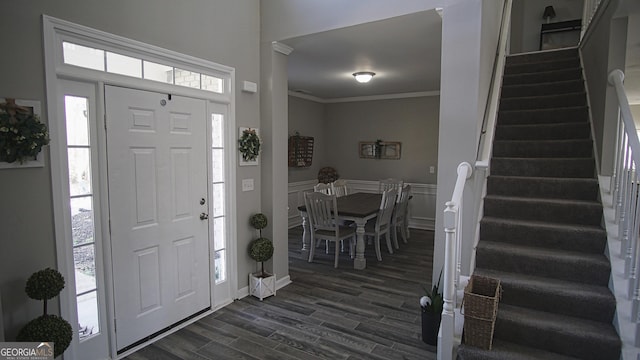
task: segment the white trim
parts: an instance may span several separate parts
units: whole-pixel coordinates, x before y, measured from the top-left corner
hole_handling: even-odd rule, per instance
[[[92,144],[97,150],[94,173],[94,202],[96,237],[102,236],[102,243],[96,243],[96,266],[105,263],[101,274],[97,273],[98,288],[103,290],[98,299],[99,304],[107,307],[100,312],[101,336],[105,340],[106,348],[87,353],[74,335],[74,340],[65,354],[65,359],[77,359],[88,353],[97,358],[118,358],[124,355],[116,355],[112,268],[110,263],[111,245],[109,240],[108,219],[106,157],[106,133],[104,127],[104,84],[124,86],[150,91],[162,91],[210,101],[207,106],[211,109],[210,103],[217,103],[226,106],[228,110],[226,127],[227,131],[225,147],[232,148],[236,140],[235,101],[234,89],[235,72],[233,68],[193,57],[43,15],[43,27],[46,91],[48,102],[47,114],[52,140],[50,148],[55,233],[58,268],[69,283],[74,283],[74,262],[69,250],[71,235],[67,225],[71,222],[68,206],[69,193],[66,160],[66,129],[59,119],[64,118],[64,109],[57,103],[63,93],[59,87],[64,79],[94,89],[90,91],[93,102],[96,122],[92,124],[96,130],[96,139]],[[224,94],[157,82],[71,66],[62,62],[62,39],[110,50],[115,49],[120,53],[133,54],[143,59],[156,60],[160,59],[165,63],[175,66],[221,77],[225,82]],[[231,299],[237,292],[237,245],[234,241],[237,237],[236,200],[236,153],[230,150],[225,158],[226,170],[225,186],[228,194],[226,207],[228,248],[227,260]],[[73,328],[77,330],[77,313],[75,297],[75,286],[68,286],[60,295],[61,315],[76,324]],[[208,312],[152,340],[154,341],[212,312]],[[211,266],[211,280],[215,276]]]
[[[272,49],[277,52],[285,55],[288,56],[294,49],[282,43],[277,41],[273,41],[272,44]]]
[[[356,97],[334,98],[329,99],[317,97],[312,95],[294,91],[289,91],[288,95],[321,103],[339,103],[352,102],[373,101],[395,99],[440,96],[440,90],[436,91],[432,91],[414,92],[379,95],[363,96]]]

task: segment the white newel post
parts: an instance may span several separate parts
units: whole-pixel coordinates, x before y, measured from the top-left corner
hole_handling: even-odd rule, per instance
[[[454,326],[455,322],[454,313],[455,303],[454,305],[455,286],[454,281],[457,261],[456,256],[456,223],[457,213],[455,204],[452,202],[447,202],[444,212],[445,252],[444,282],[443,295],[444,303],[440,330],[438,340],[438,346],[437,355],[439,360],[452,360],[453,350]]]

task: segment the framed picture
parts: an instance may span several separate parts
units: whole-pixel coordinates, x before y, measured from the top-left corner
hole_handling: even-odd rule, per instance
[[[40,151],[37,156],[36,159],[25,162],[21,164],[18,160],[12,163],[0,162],[0,169],[32,168],[33,167],[44,167],[44,151]],[[24,100],[16,99],[15,102],[16,105],[27,109],[30,113],[41,117],[41,102],[32,100]],[[6,99],[4,98],[0,98],[0,104],[6,104]]]
[[[401,153],[401,142],[385,142],[378,141],[374,142],[359,142],[359,157],[365,159],[400,159]]]
[[[261,140],[259,136],[259,128],[240,127],[239,130],[238,144],[239,154],[239,165],[242,166],[259,165],[259,153],[261,149]]]

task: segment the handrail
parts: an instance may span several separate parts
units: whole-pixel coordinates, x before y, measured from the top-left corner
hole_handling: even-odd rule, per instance
[[[609,84],[614,87],[619,107],[618,129],[616,143],[615,162],[612,183],[614,187],[612,199],[615,212],[615,221],[618,227],[618,238],[620,242],[620,256],[624,261],[624,268],[623,275],[627,282],[627,297],[631,302],[631,307],[629,315],[630,319],[635,325],[635,347],[640,346],[640,320],[639,316],[640,302],[640,239],[638,235],[640,228],[640,203],[638,197],[640,190],[640,178],[638,168],[640,164],[640,143],[626,93],[623,85],[624,73],[618,69],[611,71],[608,77]]]
[[[497,118],[497,113],[502,85],[504,67],[506,60],[507,41],[509,37],[509,32],[511,20],[511,16],[512,0],[506,0],[504,4],[503,15],[500,34],[496,51],[496,59],[494,62],[493,74],[484,114],[480,140],[478,146],[475,166],[487,168],[489,163],[495,131],[495,126]]]

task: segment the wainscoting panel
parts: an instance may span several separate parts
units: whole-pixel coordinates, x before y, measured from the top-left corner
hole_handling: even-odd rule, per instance
[[[414,228],[428,230],[433,230],[435,222],[436,200],[436,194],[437,186],[434,184],[409,183],[412,187],[412,198],[409,203],[409,227]],[[313,186],[318,183],[316,180],[305,181],[289,183],[288,190],[288,224],[290,229],[301,224],[301,218],[297,208],[304,203],[304,192],[313,191]],[[365,180],[347,180],[349,193],[360,192],[374,193],[378,191],[378,182]]]

